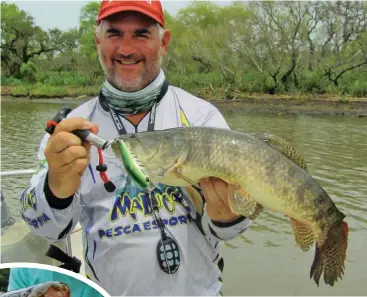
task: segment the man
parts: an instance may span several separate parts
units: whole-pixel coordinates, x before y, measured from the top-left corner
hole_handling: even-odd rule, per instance
[[[108,181],[99,179],[96,167],[100,160],[95,147],[83,142],[70,132],[76,129],[96,128],[100,136],[105,139],[112,139],[123,133],[133,133],[186,126],[206,126],[228,128],[224,118],[214,106],[178,88],[168,84],[161,66],[162,59],[166,52],[170,41],[170,32],[165,29],[163,10],[160,1],[104,1],[101,5],[95,30],[95,38],[100,60],[106,79],[99,96],[89,101],[72,111],[67,119],[58,124],[52,136],[46,135],[41,144],[39,155],[40,160],[46,159],[48,163],[31,179],[31,185],[24,193],[34,195],[38,208],[30,207],[22,214],[35,233],[57,240],[65,237],[79,220],[84,230],[83,236],[87,276],[113,295],[220,295],[223,265],[218,242],[234,238],[251,224],[249,220],[232,213],[228,205],[228,185],[221,180],[205,179],[200,182],[201,193],[205,203],[204,212],[196,211],[191,201],[188,189],[158,185],[151,197],[129,181],[121,163],[114,157],[110,149],[103,152]],[[102,185],[109,182],[116,187],[108,190]],[[36,218],[44,216],[41,224],[32,224]],[[157,204],[158,212],[153,206],[153,200]],[[162,218],[163,228],[159,223]]]

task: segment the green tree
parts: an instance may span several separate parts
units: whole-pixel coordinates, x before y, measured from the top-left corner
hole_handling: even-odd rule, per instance
[[[319,55],[319,61],[324,71],[324,75],[337,87],[341,78],[346,73],[357,68],[366,67],[367,63],[367,6],[365,2],[339,1],[337,2],[331,2],[323,3],[324,16],[322,19],[323,28],[327,33],[324,35],[323,42]]]
[[[95,84],[98,80],[103,74],[102,68],[100,66],[98,58],[98,55],[95,43],[94,32],[99,9],[99,2],[92,1],[87,4],[83,7],[81,11],[80,22],[80,60],[81,62],[79,70],[87,77],[91,84]]]
[[[245,92],[264,92],[272,94],[283,92],[308,92],[317,93],[334,92],[364,96],[367,91],[366,77],[367,67],[367,4],[362,1],[333,2],[271,1],[233,1],[220,6],[208,1],[192,3],[173,16],[166,11],[166,27],[171,31],[172,39],[162,66],[171,82],[196,94],[207,98],[211,96],[230,99],[241,96]],[[1,52],[3,76],[2,81],[14,85],[37,82],[49,86],[85,86],[93,92],[103,80],[104,75],[98,59],[98,54],[95,43],[94,32],[100,3],[92,0],[81,9],[79,27],[64,31],[54,29],[45,31],[35,25],[32,18],[14,4],[2,3],[2,29]]]
[[[21,71],[20,71],[22,64],[26,64],[31,60],[43,53],[54,51],[57,45],[57,41],[51,39],[52,34],[49,34],[34,24],[33,18],[14,4],[8,4],[4,2],[1,5],[1,14],[2,12],[1,25],[2,34],[1,41],[1,58],[2,66],[5,66],[9,75],[17,78],[21,78]]]

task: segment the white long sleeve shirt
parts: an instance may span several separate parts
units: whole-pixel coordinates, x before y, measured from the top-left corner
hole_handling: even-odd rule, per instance
[[[83,229],[83,245],[87,276],[102,287],[112,296],[131,295],[219,295],[222,283],[221,276],[224,262],[221,253],[221,241],[231,239],[247,229],[251,222],[246,217],[229,224],[220,224],[211,220],[204,211],[202,217],[197,214],[185,189],[161,185],[154,191],[160,205],[159,213],[165,225],[167,234],[178,243],[181,261],[178,271],[172,275],[163,272],[158,265],[156,251],[157,244],[161,237],[160,232],[145,195],[142,190],[129,183],[125,172],[113,155],[110,149],[104,151],[104,162],[108,166],[107,175],[117,188],[112,194],[107,192],[99,175],[95,168],[98,163],[97,149],[92,147],[90,165],[82,177],[82,182],[78,191],[72,198],[51,203],[47,200],[44,189],[47,172],[44,150],[50,135],[46,134],[41,142],[38,157],[42,164],[31,180],[31,184],[22,195],[22,216],[34,233],[56,241],[66,236],[79,221]],[[229,128],[221,113],[211,104],[186,92],[179,88],[170,86],[156,109],[155,130],[160,130],[187,125]],[[118,133],[110,113],[102,108],[97,97],[83,104],[72,111],[67,117],[83,117],[100,126],[98,135],[107,140],[117,137]],[[136,127],[123,117],[120,118],[128,134],[147,130],[149,114],[147,114]],[[175,292],[172,287],[173,281]]]

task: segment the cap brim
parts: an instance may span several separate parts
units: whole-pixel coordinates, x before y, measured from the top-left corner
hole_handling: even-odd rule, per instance
[[[129,11],[133,11],[138,12],[147,16],[159,23],[163,26],[164,25],[160,22],[162,21],[154,15],[149,12],[148,13],[145,9],[133,6],[125,6],[123,7],[119,7],[113,8],[100,15],[97,19],[97,22],[100,22],[101,20],[106,18],[114,14],[121,12]]]

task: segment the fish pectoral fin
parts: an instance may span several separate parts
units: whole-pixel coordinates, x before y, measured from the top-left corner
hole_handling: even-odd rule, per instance
[[[304,251],[308,251],[313,244],[314,240],[314,236],[313,231],[310,227],[292,218],[290,218],[290,220],[295,239],[297,246],[301,248]]]
[[[168,167],[161,169],[158,175],[159,176],[160,176],[162,180],[176,183],[177,183],[178,181],[181,186],[187,186],[191,185],[195,186],[200,189],[202,189],[201,188],[197,181],[192,180],[181,173],[181,167],[177,166],[176,167],[176,163]]]
[[[229,184],[228,191],[228,195],[229,195],[228,199],[230,208],[233,213],[240,215],[245,216],[251,220],[255,220],[258,215],[264,210],[263,206],[251,198],[251,195],[239,186],[231,184]]]
[[[173,173],[179,178],[185,181],[191,185],[192,185],[200,189],[201,191],[201,188],[198,182],[190,179],[190,178],[187,177],[182,174],[181,171],[180,167],[177,167],[175,171],[173,172],[171,173]]]
[[[185,161],[188,154],[189,153],[184,153],[177,159],[175,163],[169,165],[162,169],[162,176],[173,171],[174,171],[178,170],[176,169],[183,165]]]

